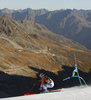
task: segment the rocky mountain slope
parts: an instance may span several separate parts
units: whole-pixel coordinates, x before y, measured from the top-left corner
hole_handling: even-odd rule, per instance
[[[91,33],[90,35],[91,27],[91,23],[90,16],[91,18],[91,13],[84,13],[80,14],[75,12],[71,10],[64,10],[66,11],[62,11],[50,12],[44,15],[38,16],[36,16],[35,22],[41,24],[45,25],[48,29],[57,34],[63,35],[66,36],[66,37],[76,41],[85,46],[89,49],[91,49],[90,43],[91,41],[90,42],[91,38],[90,40]]]
[[[66,36],[66,37],[78,42],[83,45],[89,49],[91,49],[90,43],[91,41],[90,37],[91,25],[91,10],[75,10],[77,9],[69,10],[71,9],[63,10],[63,9],[61,10],[49,11],[45,9],[34,10],[29,8],[23,10],[19,9],[21,10],[11,10],[6,8],[1,10],[0,11],[0,16],[5,15],[3,14],[8,13],[13,19],[18,20],[29,20],[36,23],[42,24],[47,27],[50,31],[54,32],[54,33]]]
[[[0,97],[4,97],[22,95],[28,92],[29,90],[33,85],[35,81],[39,79],[38,74],[41,72],[43,72],[52,77],[55,83],[55,87],[64,87],[66,83],[62,82],[62,79],[66,77],[71,75],[74,68],[74,53],[76,54],[78,67],[79,71],[83,78],[85,78],[87,83],[89,84],[91,80],[90,73],[91,75],[91,51],[86,49],[85,47],[81,45],[62,36],[56,35],[48,30],[45,26],[34,23],[29,22],[25,21],[19,21],[17,22],[7,15],[3,16],[5,17],[0,17],[0,95],[1,93]],[[38,83],[33,91],[38,91],[39,83]],[[78,81],[72,81],[70,85],[72,86],[72,85],[76,83],[79,84]],[[60,39],[59,40],[58,42],[56,38]],[[55,42],[54,40],[53,38],[55,38]],[[62,41],[64,42],[59,42]],[[81,46],[81,50],[80,48]]]
[[[17,52],[18,51],[27,52],[28,50],[28,53],[32,52],[36,53],[41,54],[43,53],[44,55],[47,54],[51,56],[53,55],[51,54],[57,55],[55,54],[60,55],[56,53],[58,52],[63,53],[60,51],[56,50],[56,47],[61,48],[68,48],[65,50],[68,50],[72,48],[74,50],[79,50],[77,51],[81,50],[85,52],[91,52],[88,50],[83,46],[62,36],[57,35],[56,35],[48,30],[47,28],[42,25],[40,25],[38,24],[25,21],[24,20],[21,24],[21,22],[17,22],[7,15],[3,17],[0,17],[0,28],[1,26],[0,31],[1,39],[2,40],[0,41],[4,41],[4,43],[2,42],[1,42],[1,46],[3,44],[5,43],[5,45],[2,46],[10,46],[7,48],[11,47],[9,48],[15,48]],[[53,42],[54,39],[51,38],[55,38],[55,42],[54,40]],[[59,41],[56,40],[60,39],[59,40]],[[59,38],[57,37],[59,36]],[[60,42],[61,41],[63,42]]]

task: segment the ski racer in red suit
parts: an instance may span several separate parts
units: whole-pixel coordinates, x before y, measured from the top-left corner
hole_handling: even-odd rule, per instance
[[[41,82],[40,89],[41,91],[42,89],[42,93],[47,93],[47,88],[53,88],[54,87],[54,83],[53,80],[44,74],[42,73],[40,73],[39,77],[42,79],[38,82]]]

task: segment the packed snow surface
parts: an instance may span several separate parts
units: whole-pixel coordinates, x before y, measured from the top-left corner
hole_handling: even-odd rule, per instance
[[[17,97],[6,98],[0,99],[1,100],[91,100],[91,87],[90,86],[84,87],[86,86],[82,87],[84,88],[80,87],[66,88],[65,90],[65,88],[61,90],[63,91],[59,92],[47,93],[38,94],[34,95],[23,96]]]

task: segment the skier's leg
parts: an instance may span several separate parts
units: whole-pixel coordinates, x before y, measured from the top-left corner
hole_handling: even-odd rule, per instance
[[[44,83],[42,93],[47,93],[47,85],[45,84]]]
[[[50,82],[52,83],[47,83],[46,86],[48,88],[53,88],[54,86],[54,82]]]

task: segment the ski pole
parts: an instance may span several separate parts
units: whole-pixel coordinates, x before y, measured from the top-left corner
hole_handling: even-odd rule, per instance
[[[28,94],[30,93],[38,81],[37,82],[36,81],[30,90]]]

